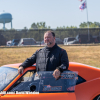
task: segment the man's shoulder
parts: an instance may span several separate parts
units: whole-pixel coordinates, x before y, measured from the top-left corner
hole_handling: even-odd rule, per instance
[[[65,51],[66,50],[62,48],[57,45],[57,49],[61,51]]]
[[[44,51],[45,49],[45,47],[38,49],[37,52]]]

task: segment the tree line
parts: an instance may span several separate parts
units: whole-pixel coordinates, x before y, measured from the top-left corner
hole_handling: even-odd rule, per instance
[[[7,41],[14,39],[25,38],[33,38],[37,41],[42,41],[43,39],[44,32],[48,31],[46,30],[51,30],[55,32],[56,37],[62,39],[63,41],[64,38],[71,37],[75,37],[79,34],[88,34],[88,28],[80,28],[74,29],[76,28],[72,29],[35,29],[25,30],[27,29],[19,30],[11,30],[3,31],[5,30],[0,30],[0,34],[1,34],[5,37]],[[100,38],[100,28],[89,28],[89,34],[91,34],[93,36],[99,36]]]
[[[84,28],[88,28],[89,25],[89,28],[96,28],[100,28],[100,23],[98,22],[93,22],[95,23],[91,22],[82,22],[84,23],[80,23],[79,28]],[[50,29],[51,27],[50,26],[46,26],[46,23],[44,22],[36,22],[38,23],[34,23],[32,24],[30,29]],[[78,28],[77,26],[62,26],[58,27],[58,25],[56,29],[69,29],[72,28],[70,29],[74,28]]]
[[[82,28],[88,28],[89,25],[89,28],[100,28],[100,23],[98,22],[82,22],[84,23],[80,23],[79,27],[75,26],[62,26],[58,27],[58,26],[54,29],[69,29]],[[46,25],[46,23],[44,22],[39,22],[35,23],[32,23],[29,29],[51,29],[51,27]],[[25,30],[29,28],[25,27],[22,29],[26,29]],[[13,28],[14,29],[9,29],[12,30],[17,30]],[[9,30],[7,28],[4,29]],[[4,28],[0,29],[3,30],[3,29]]]

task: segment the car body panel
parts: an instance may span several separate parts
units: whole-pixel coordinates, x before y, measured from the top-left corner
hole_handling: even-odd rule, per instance
[[[37,94],[14,94],[16,95],[12,94],[7,94],[4,96],[2,96],[0,100],[23,100],[21,99],[28,100],[34,100],[32,99],[37,100],[62,100],[60,99],[66,100],[68,97],[68,100],[76,100],[76,98],[75,93],[41,93]]]
[[[69,70],[76,71],[78,71],[78,75],[79,75],[84,78],[84,79],[88,81],[96,78],[100,77],[100,69],[98,68],[87,65],[73,62],[72,61],[69,65]]]
[[[79,75],[85,79],[88,80],[94,79],[100,76],[100,69],[98,68],[87,65],[79,63],[71,62],[69,64],[69,68],[67,69],[74,71],[78,71],[78,75]],[[20,63],[16,64],[13,64],[3,65],[9,67],[18,68],[20,64],[21,65],[22,64]],[[35,65],[32,66],[28,68],[33,68],[33,66],[34,66],[34,69],[36,65]],[[85,73],[85,74],[84,75],[84,73]],[[89,74],[91,75],[88,75]]]
[[[100,95],[100,85],[99,87],[100,83],[100,78],[98,78],[87,82],[85,82],[81,84],[77,85],[75,90],[76,98],[78,100],[93,100],[93,98],[97,96],[99,93]]]
[[[21,63],[16,63],[18,64],[11,64],[3,65],[3,67],[8,67],[17,68],[17,70],[20,64],[21,66]]]
[[[27,99],[32,97],[32,99],[35,98],[33,99],[38,100],[42,98],[44,99],[44,100],[48,98],[48,100],[51,99],[59,100],[68,98],[68,100],[91,100],[95,98],[96,96],[100,94],[100,86],[99,88],[100,80],[100,69],[98,68],[97,68],[87,65],[79,63],[71,62],[70,61],[68,70],[73,71],[77,71],[79,76],[80,76],[86,80],[85,82],[78,84],[75,86],[75,93],[64,93],[66,92],[62,93],[39,93],[39,95],[37,94],[14,94],[16,95],[12,94],[8,94],[1,96],[0,100],[1,99],[6,100],[13,100],[11,99],[19,100],[17,99],[21,100],[19,98]],[[3,90],[6,91],[23,75],[19,75]],[[21,63],[17,63],[19,64],[14,64],[4,65],[4,67],[9,67],[18,68]],[[29,70],[34,70],[36,69],[36,65],[32,65],[34,66],[31,66],[25,69],[24,72],[24,73]]]
[[[21,78],[21,76],[29,70],[35,70],[36,68],[34,64],[33,66],[31,66],[25,69],[23,73],[23,74],[17,76],[3,91],[5,91],[3,92],[7,91],[7,93],[3,94],[1,94],[0,100],[14,100],[12,99],[17,100],[25,99],[24,100],[30,99],[31,100],[35,99],[36,100],[40,100],[42,98],[44,100],[49,100],[53,99],[58,100],[62,100],[60,99],[66,100],[66,98],[69,100],[76,100],[75,92],[63,92],[59,93],[61,92],[55,93],[46,93],[32,94],[24,94],[21,92],[18,94],[8,94],[12,92],[9,92],[9,90],[8,92],[9,88],[11,88],[11,87],[17,80]],[[18,68],[21,63],[17,64],[13,64],[5,65],[2,67],[5,67]],[[23,94],[20,94],[21,93]]]

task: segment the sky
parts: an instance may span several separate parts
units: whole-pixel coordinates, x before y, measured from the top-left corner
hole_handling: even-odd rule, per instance
[[[86,0],[83,0],[83,2],[81,2],[78,0],[0,0],[0,12],[6,12],[12,14],[12,25],[14,29],[24,29],[22,28],[27,27],[29,29],[31,27],[32,23],[43,22],[47,23],[46,24],[46,26],[50,26],[53,30],[54,29],[58,27],[61,27],[66,26],[64,27],[71,26],[75,26],[79,27],[80,23],[87,22],[87,18],[89,22],[100,22],[100,0],[87,0],[87,9],[85,9],[82,11],[80,11],[79,6]],[[10,23],[6,23],[5,27],[8,29],[12,28]],[[0,25],[0,29],[3,28],[3,24],[1,22]],[[88,14],[88,18],[87,16]]]

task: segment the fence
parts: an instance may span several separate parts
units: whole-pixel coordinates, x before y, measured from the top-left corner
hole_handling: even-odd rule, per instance
[[[37,41],[42,41],[43,39],[44,32],[48,31],[46,30],[51,30],[55,32],[56,37],[62,39],[60,40],[64,40],[64,38],[69,37],[75,37],[79,34],[88,34],[88,29],[86,28],[81,29],[83,28],[77,28],[75,29],[35,29],[27,30],[21,29],[23,30],[16,30],[18,29],[14,30],[7,30],[3,31],[5,30],[0,30],[0,45],[6,45],[6,41],[12,40],[12,39],[27,38],[33,38]],[[99,37],[99,41],[100,41],[100,28],[89,28],[89,35],[96,36],[98,36]]]

